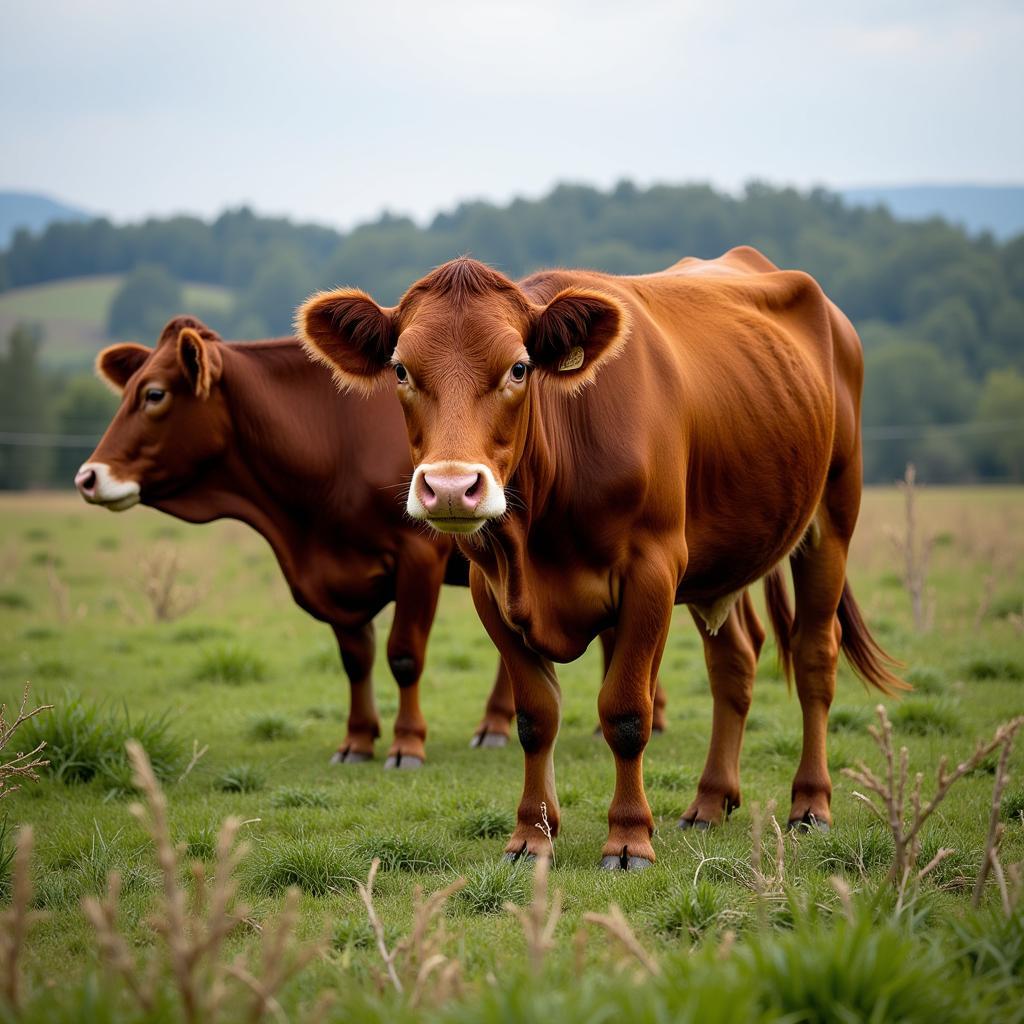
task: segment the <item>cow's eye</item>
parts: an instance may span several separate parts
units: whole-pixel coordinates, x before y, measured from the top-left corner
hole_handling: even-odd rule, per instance
[[[156,404],[162,401],[166,393],[164,389],[153,387],[146,389],[144,397],[146,404]]]
[[[511,367],[510,376],[513,381],[518,383],[523,381],[527,374],[528,368],[526,364],[522,362],[517,362]]]
[[[397,379],[400,383],[406,383],[408,380],[408,372],[405,366],[399,362],[394,365],[395,372]]]

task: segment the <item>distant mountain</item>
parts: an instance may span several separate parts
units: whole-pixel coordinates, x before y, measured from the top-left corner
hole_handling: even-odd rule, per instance
[[[6,248],[18,228],[26,228],[33,232],[41,231],[51,223],[62,221],[79,221],[90,220],[94,215],[88,212],[38,194],[2,191],[0,195],[0,248]]]
[[[963,227],[973,235],[988,230],[998,239],[1004,240],[1024,232],[1024,186],[944,185],[906,185],[839,189],[838,194],[850,204],[864,206],[886,205],[898,219],[917,220],[938,216]]]

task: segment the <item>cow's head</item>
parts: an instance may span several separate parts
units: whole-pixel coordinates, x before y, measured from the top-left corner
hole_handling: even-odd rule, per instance
[[[392,381],[403,406],[415,469],[406,503],[409,514],[445,532],[469,534],[504,515],[507,507],[505,488],[515,471],[527,441],[532,405],[537,389],[556,389],[570,396],[595,378],[602,364],[619,353],[628,331],[627,312],[617,299],[589,288],[567,288],[543,305],[534,304],[516,284],[482,264],[465,258],[443,265],[411,288],[395,308],[382,308],[361,290],[345,289],[313,295],[297,312],[297,330],[312,355],[332,366],[339,385],[364,391]]]
[[[222,366],[219,335],[193,317],[177,317],[167,324],[155,349],[135,344],[119,344],[104,349],[96,359],[97,373],[122,396],[122,403],[91,458],[80,467],[74,481],[84,500],[120,512],[143,500],[149,504],[173,493],[192,478],[202,464],[222,452],[228,442],[228,412],[218,387]]]

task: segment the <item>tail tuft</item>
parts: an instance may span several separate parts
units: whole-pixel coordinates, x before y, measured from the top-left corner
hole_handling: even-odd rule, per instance
[[[861,679],[889,696],[894,696],[899,692],[913,689],[910,685],[893,673],[890,669],[901,667],[900,663],[885,651],[872,636],[854,598],[848,580],[844,586],[837,613],[842,632],[841,646],[849,664]]]

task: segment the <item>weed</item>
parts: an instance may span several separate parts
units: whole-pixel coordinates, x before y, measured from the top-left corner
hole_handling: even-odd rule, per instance
[[[203,654],[194,671],[194,678],[200,681],[225,683],[236,685],[264,680],[267,675],[267,665],[264,659],[247,649],[234,644],[230,644],[209,649]]]
[[[31,610],[32,604],[28,597],[19,591],[9,590],[4,590],[0,592],[0,608],[8,610]]]
[[[351,854],[362,867],[377,858],[383,871],[453,871],[457,858],[457,850],[450,841],[446,841],[435,833],[410,829],[403,832],[376,836],[363,836],[354,840],[350,847]]]
[[[265,773],[257,767],[247,764],[239,764],[224,770],[214,781],[214,787],[221,792],[232,793],[248,793],[260,791],[265,787],[266,781]]]
[[[279,714],[265,714],[253,718],[248,729],[248,735],[253,739],[259,741],[276,741],[295,738],[299,733],[296,727],[286,716]]]
[[[457,828],[458,834],[471,839],[505,837],[513,831],[515,824],[514,817],[510,811],[492,806],[485,806],[464,815]]]
[[[331,807],[334,802],[326,789],[304,786],[283,786],[274,791],[271,795],[270,800],[273,807],[286,809],[305,808],[325,809]]]
[[[964,667],[964,673],[968,679],[977,681],[998,680],[1020,681],[1024,679],[1024,661],[1010,656],[997,653],[975,655],[966,661]]]
[[[353,859],[333,836],[319,834],[268,838],[256,852],[247,877],[249,890],[264,896],[275,896],[294,886],[310,896],[323,897],[332,892],[353,886],[357,871]]]
[[[507,904],[524,905],[530,898],[531,887],[530,883],[531,873],[529,866],[521,862],[498,860],[477,865],[464,872],[465,885],[453,896],[450,905],[453,910],[476,915],[491,915],[500,913]]]
[[[902,733],[915,736],[942,735],[954,735],[960,732],[960,719],[950,705],[930,700],[915,700],[911,697],[907,699],[896,708],[892,715],[893,725]]]

